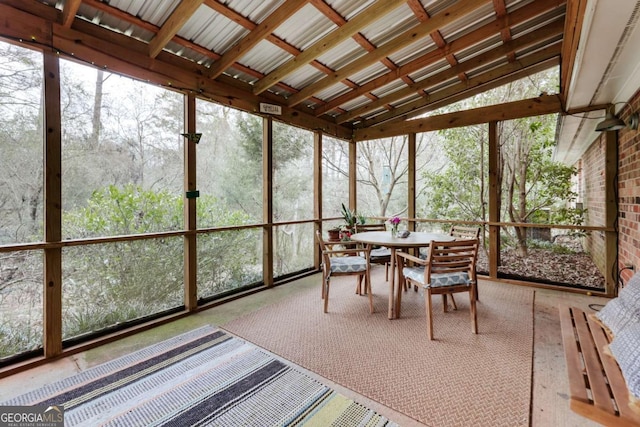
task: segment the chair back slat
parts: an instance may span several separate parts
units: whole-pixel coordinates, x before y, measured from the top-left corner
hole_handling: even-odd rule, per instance
[[[480,231],[480,227],[476,226],[453,225],[450,230],[450,235],[459,239],[475,239],[479,238]]]
[[[386,231],[386,227],[384,223],[373,223],[369,224],[356,224],[355,227],[355,232],[357,233],[361,232],[374,231]]]
[[[431,274],[437,274],[461,272],[467,272],[472,280],[475,280],[475,266],[479,243],[478,239],[466,239],[462,240],[450,241],[445,242],[431,241],[429,255],[427,259],[427,267],[425,273],[425,283],[430,283],[430,278]]]

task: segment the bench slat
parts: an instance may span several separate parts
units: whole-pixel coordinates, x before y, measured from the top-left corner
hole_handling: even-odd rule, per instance
[[[561,330],[569,379],[571,400],[570,407],[574,412],[607,426],[626,427],[640,427],[640,415],[634,412],[628,405],[629,394],[628,389],[618,365],[614,358],[604,353],[604,346],[610,342],[605,330],[596,321],[576,307],[559,306],[560,312]]]
[[[577,399],[587,403],[591,403],[586,390],[585,378],[583,371],[583,364],[573,325],[573,317],[570,307],[561,307],[559,312],[560,316],[562,337],[569,380],[570,393],[571,399]]]
[[[640,416],[630,408],[628,404],[629,400],[629,391],[619,366],[613,357],[604,353],[604,348],[610,341],[608,335],[596,321],[588,317],[589,325],[603,364],[604,369],[620,413],[620,416],[634,421],[640,424]]]
[[[605,412],[615,413],[616,409],[612,401],[612,396],[606,382],[603,374],[604,370],[600,359],[599,354],[588,326],[587,319],[585,313],[574,309],[573,314],[576,330],[581,346],[582,353],[593,399],[595,407],[602,408]]]

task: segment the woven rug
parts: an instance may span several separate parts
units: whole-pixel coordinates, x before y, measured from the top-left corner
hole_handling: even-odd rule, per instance
[[[226,329],[250,341],[314,372],[429,426],[529,426],[532,369],[533,321],[533,289],[482,281],[479,287],[478,318],[479,335],[472,334],[467,294],[456,294],[458,310],[443,313],[441,297],[433,297],[435,341],[428,341],[424,296],[412,290],[403,294],[401,319],[387,320],[388,285],[384,281],[383,269],[374,269],[373,286],[375,313],[369,314],[368,297],[355,295],[355,278],[341,277],[332,279],[328,313],[323,315],[319,275],[317,288],[305,291],[222,326]]]
[[[200,425],[227,426],[287,426],[291,425],[340,426],[396,426],[385,418],[325,386],[289,364],[251,344],[212,327],[204,327],[144,349],[5,402],[1,405],[64,405],[65,426],[84,425],[154,426],[161,425],[177,426]]]

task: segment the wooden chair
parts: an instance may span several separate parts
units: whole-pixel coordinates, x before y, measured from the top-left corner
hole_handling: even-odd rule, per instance
[[[385,247],[380,247],[371,250],[371,255],[370,262],[376,264],[385,264],[385,281],[389,281],[389,270],[391,259],[391,250]],[[362,232],[373,231],[386,231],[386,227],[384,223],[375,223],[373,224],[356,224],[355,229],[356,233]]]
[[[449,234],[454,237],[456,237],[456,240],[469,239],[479,239],[481,228],[478,226],[473,226],[455,225],[455,224],[451,226]],[[477,302],[479,299],[477,285],[475,291],[475,298]],[[457,307],[452,294],[451,297],[453,306],[457,309]]]
[[[480,226],[470,226],[456,225],[452,225],[449,234],[459,239],[479,239],[480,231]]]
[[[444,313],[448,311],[447,296],[454,293],[465,292],[469,293],[471,319],[472,323],[472,331],[477,334],[477,318],[475,294],[475,289],[477,285],[475,268],[479,244],[479,239],[465,239],[457,241],[432,241],[428,256],[426,260],[401,252],[397,252],[397,262],[399,277],[403,285],[406,280],[415,286],[420,285],[425,291],[425,301],[429,340],[433,339],[432,305],[431,296],[438,294],[442,295]],[[405,261],[413,261],[414,266],[403,266]]]
[[[322,268],[323,277],[322,280],[322,297],[324,301],[324,313],[328,313],[328,305],[331,277],[351,275],[357,276],[358,280],[358,289],[364,280],[365,291],[369,297],[370,313],[373,313],[373,302],[371,289],[370,270],[370,246],[360,247],[353,246],[352,248],[340,249],[329,249],[319,230],[316,230],[316,238],[323,257]]]

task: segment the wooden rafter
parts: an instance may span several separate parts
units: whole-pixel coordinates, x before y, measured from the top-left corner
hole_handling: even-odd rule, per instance
[[[203,0],[182,0],[166,20],[154,38],[149,43],[149,56],[154,59],[177,33],[192,15],[193,15],[203,2]]]
[[[535,98],[505,103],[499,105],[484,107],[446,114],[374,127],[355,131],[353,138],[357,141],[403,135],[410,133],[416,133],[474,125],[495,121],[510,120],[525,117],[561,112],[562,107],[558,95],[544,95]]]
[[[77,12],[83,0],[67,0],[63,6],[62,21],[62,25],[70,29],[72,23],[75,18]]]
[[[560,80],[560,92],[564,103],[566,104],[567,91],[573,72],[581,34],[587,2],[586,0],[567,0],[567,9],[565,17],[565,32],[563,40],[562,53],[561,75]]]
[[[451,42],[442,48],[427,53],[398,68],[398,70],[384,74],[351,91],[326,102],[325,106],[320,106],[315,109],[315,115],[319,116],[367,92],[383,86],[395,80],[400,76],[410,74],[438,61],[448,53],[454,53],[467,49],[496,34],[505,28],[522,23],[534,16],[556,8],[562,3],[557,0],[538,0],[512,12],[508,15],[487,24]]]
[[[381,59],[415,42],[428,35],[436,29],[456,21],[466,14],[472,12],[485,4],[490,0],[466,0],[462,2],[458,2],[435,15],[429,20],[407,31],[375,50],[337,71],[331,76],[326,77],[319,81],[308,86],[289,98],[287,105],[291,107],[299,104],[304,100],[309,98],[316,93],[329,87],[346,77],[364,69]]]
[[[507,14],[507,10],[505,0],[493,0],[494,8],[497,17],[501,18]],[[511,29],[507,27],[501,31],[501,35],[503,42],[507,42],[511,40],[512,36]],[[512,52],[507,55],[508,60],[512,63],[515,59],[515,53]]]
[[[215,78],[220,75],[231,65],[260,42],[268,36],[281,24],[307,3],[307,0],[287,0],[247,35],[226,52],[223,55],[220,59],[213,64],[208,73],[208,78]]]
[[[561,15],[569,27],[581,20],[581,12],[572,12],[575,18],[567,17],[565,11],[585,0],[573,0],[565,7],[566,0],[538,0],[509,7],[507,0],[468,0],[442,3],[444,8],[431,16],[420,0],[397,0],[375,1],[351,17],[344,16],[327,0],[286,0],[260,23],[252,21],[250,9],[234,11],[224,0],[185,0],[179,3],[162,28],[100,0],[66,0],[62,11],[35,0],[1,0],[8,7],[25,11],[55,25],[92,36],[99,27],[102,40],[92,39],[91,45],[100,53],[91,53],[82,46],[82,35],[73,42],[59,29],[53,31],[52,46],[63,39],[59,48],[67,53],[81,51],[101,65],[115,64],[125,74],[182,88],[194,88],[212,99],[248,111],[255,111],[258,101],[282,104],[285,117],[295,117],[295,123],[312,123],[311,115],[321,120],[311,128],[344,135],[344,130],[390,123],[406,119],[482,91],[496,84],[545,66],[558,47],[556,35],[545,39],[554,45],[534,53],[528,53],[543,43],[536,42],[533,34],[542,35],[535,22],[545,22],[544,28],[558,29]],[[176,34],[197,8],[188,13],[186,7],[203,4],[219,17],[224,17],[248,30],[249,35],[239,40],[223,55]],[[281,79],[265,85],[276,90],[260,92],[259,86],[269,78],[251,61],[250,46],[260,40],[267,41],[291,55],[292,59],[272,72],[297,72],[292,79],[303,83],[287,85]],[[305,17],[322,14],[335,24],[334,28],[320,27],[327,34],[309,48],[296,47],[295,37],[287,37],[281,24],[306,4],[313,6],[304,9]],[[374,43],[368,34],[376,34],[376,21],[403,5],[402,16],[420,22],[399,36]],[[355,60],[344,59],[346,66],[336,70],[316,59],[350,36],[363,49],[354,54]],[[408,45],[428,37],[431,50],[406,62],[396,62],[394,54]],[[345,84],[344,92],[330,99],[317,99],[316,92],[334,84]],[[327,75],[315,82],[298,67],[308,64]],[[369,80],[366,76],[352,77],[377,62],[384,64],[386,71],[376,67]],[[235,60],[226,66],[232,50],[244,46],[243,64]],[[444,60],[449,64],[445,70],[423,77],[425,70]],[[456,28],[467,24],[470,13],[477,17],[471,31],[463,31],[458,35]],[[472,51],[483,49],[497,41],[496,34],[504,41],[502,46],[474,55]],[[19,23],[6,21],[4,34],[26,33],[16,30]],[[107,19],[128,22],[116,30],[103,26]],[[170,52],[163,49],[169,41],[187,48],[179,52]],[[147,43],[139,42],[140,29],[156,35]],[[125,47],[134,54],[122,53],[118,62],[110,52],[113,43],[118,53]],[[359,97],[367,98],[361,105],[346,111],[346,105]],[[571,54],[577,47],[577,40],[570,43],[565,39],[564,49]],[[518,61],[509,66],[498,66],[505,56],[511,62],[517,55]],[[496,19],[478,26],[480,19],[485,20],[493,10]],[[229,67],[241,72],[232,78],[224,73]],[[81,19],[63,19],[73,9]],[[160,62],[149,61],[152,46]],[[206,78],[218,68],[224,71],[212,79]],[[282,9],[287,9],[279,18],[278,24],[275,17]],[[225,99],[223,87],[228,87],[230,92]],[[451,36],[443,37],[444,26]],[[512,36],[513,28],[517,28],[517,38]],[[563,51],[563,67],[568,55]],[[272,19],[270,28],[262,27]],[[414,72],[422,76],[414,80]],[[533,58],[543,61],[536,65]],[[295,10],[286,6],[297,5]]]
[[[378,0],[378,1],[350,20],[347,24],[332,32],[311,46],[299,55],[268,74],[254,85],[254,94],[259,94],[265,91],[276,83],[313,60],[323,52],[332,48],[352,36],[365,26],[380,18],[382,12],[387,13],[397,7],[405,3],[407,0]]]
[[[528,47],[562,34],[563,28],[563,23],[558,20],[548,25],[502,45],[450,68],[442,71],[405,88],[394,92],[377,100],[355,109],[337,117],[337,123],[343,123],[364,115],[369,112],[374,111],[387,103],[391,103],[406,98],[430,87],[451,79],[462,73],[465,73],[489,64],[514,51]]]
[[[474,77],[465,82],[461,82],[432,94],[427,98],[422,98],[396,107],[392,111],[375,116],[358,124],[358,128],[374,126],[389,121],[398,121],[410,118],[449,103],[458,101],[474,95],[521,78],[532,73],[541,71],[557,64],[557,60],[549,61],[559,55],[560,51],[559,43],[555,43],[538,52],[524,57],[513,63],[508,63]]]

